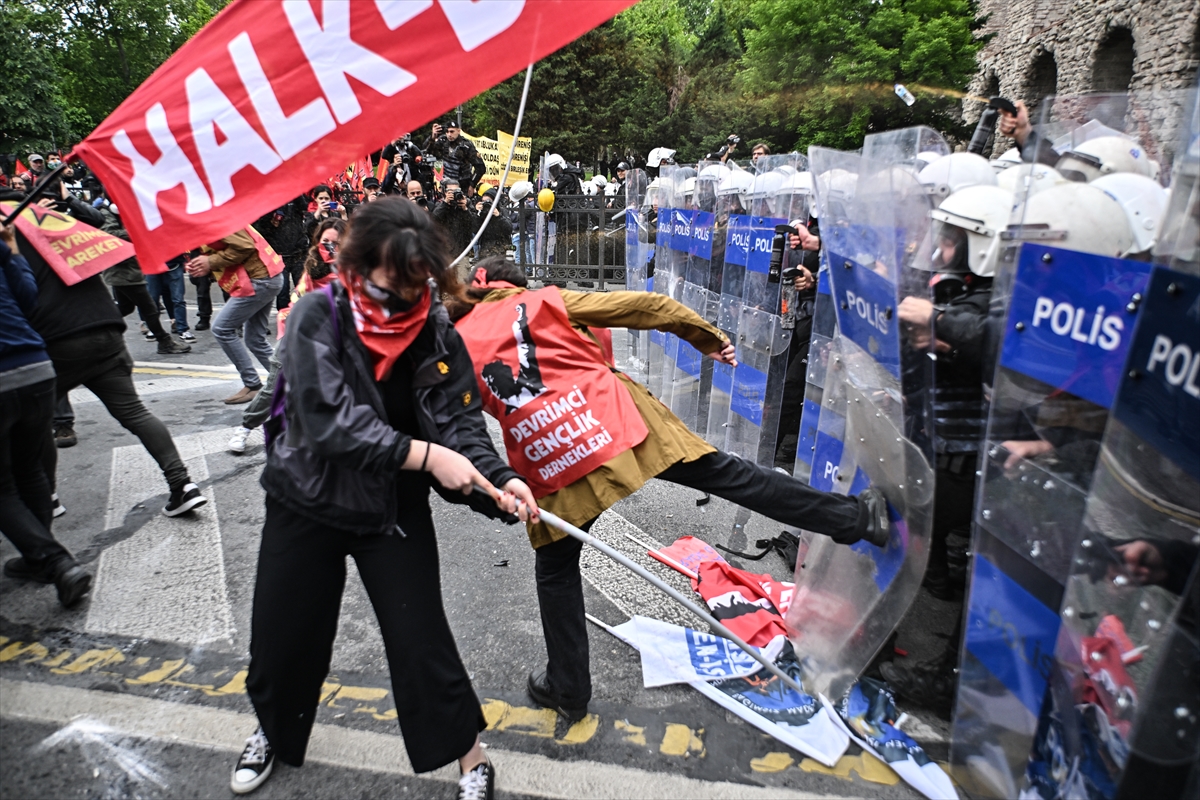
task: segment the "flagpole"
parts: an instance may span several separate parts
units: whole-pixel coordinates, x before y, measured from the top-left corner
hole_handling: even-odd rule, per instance
[[[57,176],[67,169],[68,163],[63,160],[59,166],[44,175],[30,191],[27,197],[22,200],[11,214],[3,220],[3,225],[8,226],[27,208],[37,200],[39,195],[45,193],[48,184]]]

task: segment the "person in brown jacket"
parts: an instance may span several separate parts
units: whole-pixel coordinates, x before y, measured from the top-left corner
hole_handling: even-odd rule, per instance
[[[189,260],[185,269],[192,278],[212,275],[231,296],[212,323],[212,333],[233,365],[238,369],[244,387],[223,402],[229,404],[249,403],[263,387],[254,363],[254,358],[269,371],[273,347],[270,338],[270,309],[283,284],[282,272],[271,277],[248,230],[243,229],[201,248],[201,253]]]
[[[827,535],[843,545],[865,540],[882,548],[889,539],[886,499],[875,486],[854,497],[821,492],[785,474],[716,449],[693,432],[647,389],[613,367],[611,348],[604,345],[605,328],[654,329],[675,334],[715,360],[736,366],[735,350],[724,334],[691,310],[666,296],[643,292],[579,293],[550,287],[529,293],[522,267],[491,258],[475,268],[466,303],[449,309],[473,359],[485,409],[501,422],[510,464],[529,484],[540,507],[587,531],[604,511],[655,477],[716,495],[782,523]],[[591,688],[583,591],[579,563],[583,543],[541,522],[527,529],[535,553],[535,576],[548,657],[547,670],[531,674],[526,685],[531,699],[573,722],[586,717]]]

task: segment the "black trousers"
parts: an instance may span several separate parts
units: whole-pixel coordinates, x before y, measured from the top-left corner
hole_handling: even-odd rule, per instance
[[[658,478],[704,492],[711,493],[785,524],[828,535],[839,543],[852,544],[860,540],[867,525],[866,511],[856,498],[819,492],[792,477],[719,450],[691,462],[676,463],[659,474]],[[567,706],[585,706],[591,696],[588,640],[579,560],[583,544],[569,536],[535,550],[535,576],[547,653],[547,681]],[[595,519],[581,527],[589,530]]]
[[[116,300],[118,308],[122,316],[127,316],[136,309],[149,331],[161,340],[167,335],[160,321],[157,303],[151,296],[145,284],[113,286],[112,291]]]
[[[188,473],[166,425],[149,411],[139,397],[132,378],[133,360],[125,345],[121,332],[110,328],[89,331],[50,343],[47,349],[58,375],[56,387],[58,402],[66,397],[69,391],[81,385],[85,386],[98,397],[112,416],[125,428],[138,437],[162,470],[169,486],[173,488],[189,481]],[[43,467],[53,490],[57,460],[57,448],[47,432],[47,446],[43,448]]]
[[[252,612],[251,660],[247,681],[248,693],[273,750],[282,761],[299,767],[303,762],[322,687],[329,670],[346,573],[345,556],[353,556],[379,622],[389,664],[398,719],[408,754],[416,772],[432,771],[466,754],[487,724],[460,656],[443,609],[436,536],[426,500],[409,499],[401,524],[407,535],[361,536],[319,524],[268,494]]]
[[[54,410],[55,380],[52,378],[35,384],[0,393],[0,529],[33,568],[65,559],[71,559],[71,555],[50,533],[52,517],[51,489],[41,461],[42,450],[51,430],[51,418]]]

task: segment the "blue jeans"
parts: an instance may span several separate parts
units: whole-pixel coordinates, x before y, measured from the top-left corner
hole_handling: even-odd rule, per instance
[[[212,322],[212,332],[227,357],[238,370],[245,387],[256,390],[263,386],[253,362],[251,353],[264,368],[269,370],[273,347],[269,339],[271,306],[283,283],[283,274],[270,278],[251,281],[255,292],[254,297],[230,297]],[[241,328],[245,338],[239,339],[237,333]]]
[[[184,269],[180,266],[159,274],[151,275],[145,275],[150,296],[156,301],[161,297],[168,316],[174,320],[173,327],[175,333],[182,333],[189,330],[186,311],[185,296]]]

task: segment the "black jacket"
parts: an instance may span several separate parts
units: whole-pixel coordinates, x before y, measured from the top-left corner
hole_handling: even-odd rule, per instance
[[[442,227],[453,250],[453,255],[456,256],[464,250],[470,242],[478,228],[479,222],[473,211],[468,208],[459,208],[457,204],[445,201],[439,201],[432,210],[432,216]]]
[[[479,243],[482,257],[496,255],[503,256],[507,249],[511,245],[513,226],[502,210],[497,216],[492,217],[481,237]],[[486,199],[480,211],[475,214],[475,220],[476,230],[483,225],[485,220],[490,216],[491,203],[490,199]]]
[[[464,189],[477,185],[486,172],[486,166],[473,143],[461,135],[453,143],[443,136],[435,140],[427,140],[424,150],[443,161],[443,181],[457,180]]]
[[[271,496],[330,526],[363,534],[392,533],[414,514],[429,510],[424,494],[398,509],[395,482],[413,439],[390,426],[367,351],[358,337],[344,288],[335,286],[340,341],[336,339],[328,298],[324,292],[309,292],[294,305],[280,352],[286,384],[286,431],[273,434],[261,483]],[[397,365],[414,362],[414,398],[421,438],[451,448],[467,457],[486,478],[498,486],[518,476],[497,454],[482,415],[482,405],[470,356],[437,297],[436,290],[426,326]],[[491,518],[504,517],[489,497],[446,491],[431,477],[427,480],[448,502],[465,503]]]

